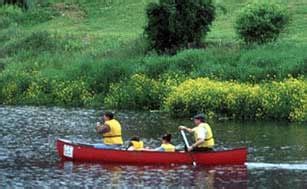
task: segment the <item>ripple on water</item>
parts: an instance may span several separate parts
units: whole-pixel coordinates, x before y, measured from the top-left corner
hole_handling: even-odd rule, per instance
[[[121,187],[137,186],[141,187],[148,186],[157,187],[166,186],[173,187],[180,186],[204,188],[247,188],[247,175],[252,185],[267,185],[272,173],[276,182],[288,178],[297,178],[284,184],[290,183],[294,186],[305,186],[306,175],[302,171],[292,172],[285,170],[281,174],[264,169],[253,169],[249,171],[244,167],[193,167],[189,165],[181,166],[143,166],[111,165],[64,162],[59,162],[55,148],[55,142],[57,138],[64,138],[78,142],[95,143],[102,141],[95,133],[95,124],[100,118],[101,112],[93,110],[53,108],[35,107],[0,107],[0,188],[70,188]],[[279,149],[285,152],[284,161],[293,157],[288,155],[294,151],[306,153],[306,148],[296,143],[290,145],[284,144],[273,147],[266,143],[271,136],[258,134],[266,140],[255,141],[254,133],[250,133],[244,125],[234,126],[227,124],[214,127],[219,149],[226,149],[230,147],[249,146],[249,160],[258,160],[262,162],[274,157]],[[171,120],[167,116],[156,113],[119,112],[117,115],[123,124],[124,136],[126,140],[135,135],[140,135],[147,146],[154,147],[159,146],[161,134],[168,132],[173,133],[173,143],[181,147],[182,142],[177,131],[178,124],[191,124],[190,121],[180,120]]]

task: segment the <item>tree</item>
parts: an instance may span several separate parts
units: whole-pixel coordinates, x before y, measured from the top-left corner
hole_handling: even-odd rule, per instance
[[[145,33],[146,37],[149,42],[150,46],[154,49],[159,53],[168,53],[172,54],[181,49],[185,48],[198,47],[201,45],[201,39],[210,31],[210,27],[215,17],[215,7],[212,2],[212,0],[160,0],[159,3],[152,3],[148,5],[146,12],[148,20],[147,24],[145,28]]]

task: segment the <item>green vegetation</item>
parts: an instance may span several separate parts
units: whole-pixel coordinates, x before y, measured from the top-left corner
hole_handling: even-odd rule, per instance
[[[294,121],[307,121],[307,84],[304,80],[296,79],[290,79],[280,82],[271,82],[263,84],[258,84],[254,85],[248,84],[242,84],[227,81],[223,82],[214,81],[204,78],[200,78],[195,80],[187,80],[177,87],[167,98],[165,104],[166,108],[175,116],[194,115],[200,111],[206,112],[208,116],[213,116],[217,114],[220,116],[237,119],[288,119]]]
[[[23,8],[27,9],[29,6],[29,4],[27,0],[3,0],[1,1],[0,2],[0,3],[7,4],[15,5],[20,7]]]
[[[261,44],[277,40],[277,39],[280,34],[284,30],[286,26],[289,22],[289,16],[286,8],[276,4],[272,3],[260,3],[256,3],[250,4],[243,9],[241,13],[240,13],[236,22],[236,29],[239,36],[247,43],[257,43]]]
[[[213,4],[212,0],[192,0],[182,0],[170,1],[160,0],[159,3],[150,3],[147,8],[146,12],[147,14],[148,22],[145,28],[145,33],[151,47],[160,53],[166,53],[175,54],[178,50],[186,48],[197,47],[201,47],[201,41],[210,30],[210,27],[215,17],[215,7]]]
[[[225,113],[219,109],[212,108],[208,110],[218,115],[225,115],[239,119],[277,119],[306,120],[306,99],[302,93],[306,87],[307,55],[307,40],[306,29],[307,3],[303,0],[294,1],[282,0],[277,2],[286,4],[292,19],[285,33],[282,33],[276,42],[262,45],[245,45],[239,40],[234,28],[236,18],[247,1],[230,0],[221,4],[227,9],[226,14],[217,8],[216,19],[207,35],[204,48],[183,50],[172,56],[161,56],[152,51],[148,50],[148,44],[143,36],[144,28],[146,24],[146,6],[156,0],[95,0],[91,1],[81,0],[49,0],[47,1],[31,1],[31,5],[27,11],[20,8],[6,5],[0,7],[0,103],[14,105],[49,105],[95,107],[107,106],[112,108],[147,109],[161,109],[166,108],[175,114],[176,112],[166,99],[175,98],[175,93],[184,81],[201,77],[207,77],[206,82],[224,85],[230,82],[237,86],[246,87],[253,89],[258,86],[265,88],[285,84],[291,92],[293,84],[295,89],[300,91],[301,101],[291,94],[285,95],[285,103],[291,102],[291,104],[272,105],[270,114],[264,109],[263,115],[242,116],[254,112],[245,110],[240,113],[237,106]],[[224,95],[224,91],[231,90],[227,88],[223,90],[215,89]],[[301,89],[296,89],[296,82],[300,83]],[[279,96],[283,93],[271,92]],[[261,102],[264,97],[258,96]],[[261,108],[268,108],[261,104]],[[240,94],[236,98],[242,98]],[[282,106],[282,110],[277,109]]]
[[[127,108],[136,109],[159,109],[162,105],[165,96],[170,92],[168,86],[164,84],[164,83],[160,81],[156,81],[145,76],[136,74],[132,76],[130,80],[120,82],[120,83],[111,86],[110,92],[105,99],[105,104],[107,107],[118,108],[122,108],[129,109]]]

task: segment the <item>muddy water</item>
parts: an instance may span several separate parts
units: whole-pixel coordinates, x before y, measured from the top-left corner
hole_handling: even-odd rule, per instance
[[[189,165],[183,166],[137,166],[60,162],[57,156],[54,145],[56,138],[64,138],[79,142],[95,143],[100,142],[99,136],[95,134],[95,124],[99,119],[101,111],[78,109],[46,108],[30,107],[0,107],[0,188],[69,188],[118,187],[142,187],[146,186],[157,187],[178,186],[204,188],[307,188],[307,126],[303,124],[290,124],[282,122],[275,123],[271,122],[223,122],[211,123],[217,142],[217,149],[227,149],[236,147],[247,146],[249,151],[247,166],[193,167]],[[143,137],[146,146],[155,147],[160,144],[158,138],[165,132],[173,133],[174,137],[173,141],[179,148],[183,146],[176,127],[180,124],[190,125],[190,120],[173,120],[164,115],[156,113],[140,112],[117,112],[117,118],[123,123],[124,136],[126,140],[135,134]]]

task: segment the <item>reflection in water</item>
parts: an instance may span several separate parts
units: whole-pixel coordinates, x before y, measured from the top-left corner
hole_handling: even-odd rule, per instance
[[[137,166],[129,165],[107,164],[101,164],[79,163],[66,161],[59,164],[59,168],[63,169],[68,174],[74,175],[75,174],[82,174],[86,170],[92,175],[86,175],[88,176],[96,175],[97,180],[104,180],[104,185],[111,186],[165,186],[169,187],[174,186],[197,186],[201,188],[222,188],[227,185],[227,188],[243,189],[247,188],[247,170],[246,166],[231,166],[229,167],[225,166],[221,167],[217,166],[213,167],[196,167],[184,165],[164,166]]]
[[[307,170],[300,167],[306,167],[307,153],[307,129],[306,125],[266,122],[245,122],[241,123],[231,122],[220,122],[210,123],[215,133],[218,149],[226,149],[236,147],[247,146],[249,150],[248,162],[254,162],[247,164],[248,170],[244,167],[207,167],[177,166],[166,167],[156,166],[146,166],[142,167],[119,165],[79,164],[70,162],[60,163],[55,150],[55,139],[64,138],[78,142],[95,143],[102,141],[95,131],[95,124],[100,117],[101,112],[92,110],[33,107],[0,107],[0,188],[94,188],[106,188],[106,186],[152,186],[156,187],[167,186],[196,186],[200,188],[278,188],[286,189],[307,188]],[[164,115],[156,113],[134,112],[117,112],[117,117],[123,124],[124,137],[127,141],[134,134],[140,135],[148,147],[155,147],[159,145],[161,135],[168,132],[173,134],[173,143],[182,147],[182,142],[177,129],[178,125],[191,125],[191,120],[173,120]],[[273,164],[264,164],[269,162]]]

